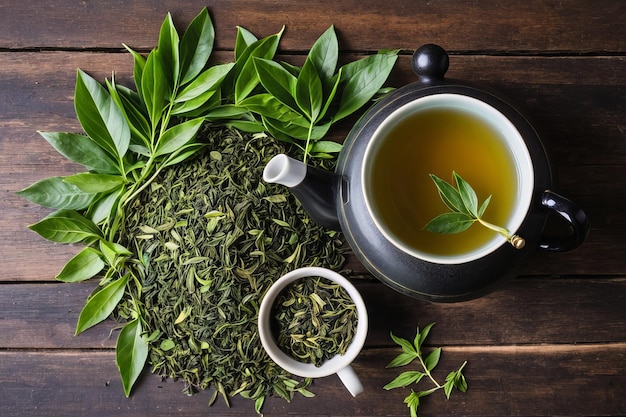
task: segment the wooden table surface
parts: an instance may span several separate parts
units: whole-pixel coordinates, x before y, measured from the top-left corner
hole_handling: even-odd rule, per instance
[[[626,2],[619,0],[436,1],[376,0],[243,1],[70,1],[0,0],[0,335],[0,416],[254,416],[253,402],[236,397],[229,409],[220,401],[208,408],[209,391],[186,397],[182,382],[164,381],[147,370],[130,398],[125,398],[115,363],[115,338],[108,333],[117,324],[110,320],[74,337],[76,319],[95,282],[68,284],[55,282],[54,276],[79,247],[50,244],[26,228],[50,212],[15,195],[16,191],[44,177],[74,174],[82,169],[59,156],[36,131],[78,131],[72,100],[77,67],[102,80],[113,72],[126,81],[132,76],[132,60],[122,43],[144,52],[154,48],[162,20],[169,10],[178,28],[183,28],[206,4],[216,28],[218,56],[230,61],[238,24],[263,37],[287,27],[279,48],[286,61],[300,62],[314,40],[331,24],[335,24],[343,57],[357,56],[383,48],[403,50],[389,82],[396,87],[416,80],[410,69],[410,56],[418,45],[434,42],[450,52],[449,77],[484,83],[511,98],[528,114],[543,139],[559,182],[556,189],[582,206],[592,222],[588,241],[575,251],[564,253],[537,253],[524,268],[520,276],[487,296],[459,304],[432,304],[400,295],[374,279],[351,257],[352,278],[363,295],[372,321],[365,348],[353,364],[365,387],[365,393],[353,399],[334,375],[314,381],[315,399],[297,397],[291,404],[275,397],[265,403],[266,416],[409,416],[403,400],[409,389],[386,391],[381,388],[399,372],[384,366],[399,352],[388,332],[411,338],[417,326],[437,321],[427,345],[443,347],[440,369],[449,370],[467,359],[468,393],[424,398],[419,415],[512,416],[603,416],[626,415],[626,174]],[[340,141],[351,126],[343,125],[330,134]]]

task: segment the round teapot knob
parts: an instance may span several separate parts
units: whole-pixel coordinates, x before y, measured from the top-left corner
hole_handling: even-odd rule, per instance
[[[433,44],[427,44],[418,48],[413,55],[412,62],[414,71],[420,78],[420,82],[431,82],[435,80],[442,80],[449,66],[449,58],[444,49],[437,45]]]

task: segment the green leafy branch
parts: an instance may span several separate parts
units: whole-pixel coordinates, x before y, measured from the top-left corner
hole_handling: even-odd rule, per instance
[[[254,57],[253,61],[257,79],[267,92],[246,97],[236,96],[235,101],[237,105],[245,108],[258,115],[264,128],[274,137],[297,145],[303,150],[305,163],[308,155],[325,158],[341,150],[341,145],[335,142],[321,140],[333,124],[358,110],[373,98],[381,89],[397,59],[397,51],[383,51],[344,65],[338,69],[338,61],[339,51],[337,38],[333,25],[316,40],[301,67],[261,57]]]
[[[56,211],[29,227],[44,238],[57,243],[81,243],[86,246],[66,264],[56,278],[64,282],[79,282],[103,274],[99,287],[87,300],[80,314],[76,328],[78,334],[108,318],[127,291],[137,304],[141,298],[141,282],[135,275],[133,253],[115,241],[126,217],[126,208],[166,167],[181,163],[200,152],[206,146],[195,139],[205,122],[229,126],[248,132],[267,132],[282,140],[297,144],[306,156],[329,157],[342,148],[338,143],[321,140],[332,124],[359,109],[379,92],[396,60],[396,52],[385,52],[350,63],[336,71],[338,51],[336,36],[332,27],[315,43],[302,68],[273,60],[283,31],[261,39],[239,26],[234,51],[235,62],[209,65],[216,34],[206,7],[190,23],[181,38],[169,13],[161,25],[157,46],[145,56],[124,45],[133,57],[134,89],[118,84],[114,75],[102,85],[81,69],[77,71],[74,98],[75,113],[85,134],[61,132],[39,132],[48,143],[67,159],[83,166],[87,171],[63,177],[52,177],[41,180],[17,193],[32,202]],[[149,339],[143,332],[140,311],[136,308],[135,314],[118,335],[116,360],[127,397],[147,361]]]
[[[417,417],[417,409],[420,403],[420,399],[437,391],[443,389],[447,399],[449,399],[452,391],[455,388],[462,392],[466,392],[468,387],[466,380],[462,372],[468,361],[466,361],[455,371],[449,373],[442,385],[433,377],[432,372],[439,363],[442,350],[441,348],[436,348],[425,356],[422,352],[421,348],[432,327],[436,323],[431,323],[420,331],[419,326],[413,342],[391,334],[392,340],[401,347],[402,352],[387,365],[387,368],[393,368],[408,365],[417,359],[420,365],[422,370],[408,371],[403,372],[390,382],[384,386],[384,389],[389,390],[396,388],[406,387],[412,384],[418,384],[425,376],[431,381],[434,387],[421,391],[416,391],[412,389],[410,394],[406,397],[404,401],[409,409],[412,417]]]
[[[506,228],[498,226],[486,221],[482,217],[491,200],[491,195],[485,199],[480,206],[476,193],[469,183],[454,171],[453,176],[456,187],[433,174],[429,174],[437,188],[440,198],[451,211],[440,215],[429,221],[424,227],[424,229],[432,232],[444,234],[454,234],[462,232],[466,230],[477,222],[483,226],[502,235],[507,241],[516,248],[519,249],[524,248],[525,242],[523,238],[510,232]]]
[[[192,112],[199,107],[197,97],[190,92],[201,82],[205,100],[216,93],[232,64],[206,68],[213,47],[214,31],[207,9],[203,9],[190,24],[181,39],[175,29],[169,13],[162,25],[157,46],[146,58],[128,48],[134,59],[134,79],[136,91],[116,83],[114,77],[103,86],[82,70],[78,69],[74,98],[76,116],[86,135],[58,132],[40,132],[43,138],[66,158],[85,167],[88,171],[65,177],[53,177],[42,180],[17,193],[33,202],[57,210],[29,228],[48,240],[60,243],[83,243],[86,247],[71,259],[56,277],[59,281],[74,282],[88,280],[105,270],[99,287],[87,300],[79,316],[76,328],[78,334],[106,319],[113,311],[133,281],[136,293],[129,294],[136,299],[141,298],[141,284],[128,264],[133,254],[115,241],[117,232],[125,217],[125,208],[165,167],[182,162],[202,149],[204,145],[194,140],[205,119]],[[148,344],[143,335],[141,318],[137,308],[134,316],[124,327],[117,340],[116,360],[127,397],[142,370],[148,355]]]

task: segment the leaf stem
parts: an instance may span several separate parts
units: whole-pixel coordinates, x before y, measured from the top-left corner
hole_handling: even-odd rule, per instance
[[[307,157],[309,154],[309,147],[312,136],[312,131],[314,126],[314,122],[315,121],[311,120],[308,131],[306,143],[304,150],[303,162],[305,165],[307,161]]]
[[[139,187],[133,190],[129,197],[122,201],[120,206],[123,207],[130,201],[139,195],[146,187],[150,185],[159,174],[164,167],[164,165],[160,165],[152,175],[148,179],[144,180],[145,177],[142,176],[141,180],[134,184],[138,185],[141,184]],[[147,167],[152,165],[153,160],[151,158],[146,166]],[[147,170],[147,174],[151,171]]]
[[[484,226],[492,230],[497,232],[503,236],[511,245],[517,249],[522,249],[525,245],[525,240],[521,236],[510,233],[508,229],[498,226],[483,220],[480,218],[475,219]]]
[[[433,383],[436,387],[436,389],[439,389],[444,387],[438,383],[434,378],[431,373],[428,369],[423,359],[421,352],[418,352],[418,356],[419,361],[425,372],[425,373]]]
[[[480,218],[476,218],[477,221],[484,226],[500,234],[508,240],[510,240],[512,236],[511,236],[509,231],[505,228],[495,225]]]

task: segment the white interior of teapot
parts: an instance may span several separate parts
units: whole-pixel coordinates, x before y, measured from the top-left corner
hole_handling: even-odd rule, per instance
[[[484,257],[506,243],[506,239],[498,233],[493,232],[493,238],[486,243],[470,251],[457,255],[438,255],[417,250],[401,240],[381,221],[380,217],[376,212],[376,207],[372,200],[372,190],[368,186],[371,182],[368,176],[371,172],[372,164],[377,151],[390,129],[400,121],[416,112],[437,107],[442,108],[451,108],[465,112],[481,120],[492,127],[510,150],[515,170],[517,185],[514,208],[509,217],[506,225],[499,225],[507,228],[511,233],[515,233],[521,225],[528,211],[533,193],[534,177],[532,161],[527,147],[522,136],[509,119],[496,109],[484,102],[465,95],[444,93],[426,96],[419,98],[400,107],[390,115],[378,126],[366,148],[361,176],[366,206],[376,226],[386,239],[398,248],[414,257],[435,263],[444,264],[458,264],[472,261]]]

